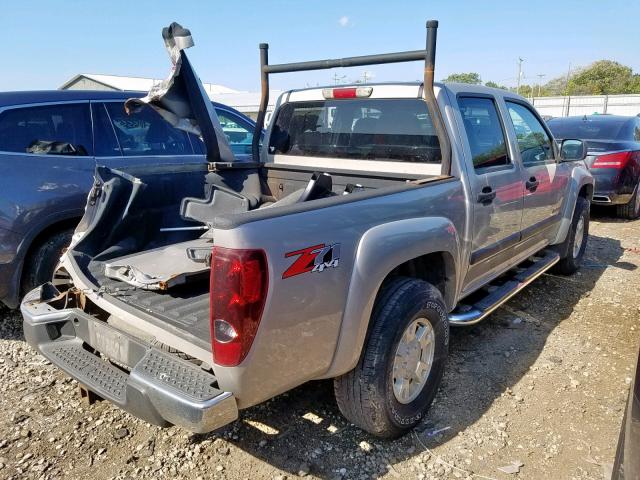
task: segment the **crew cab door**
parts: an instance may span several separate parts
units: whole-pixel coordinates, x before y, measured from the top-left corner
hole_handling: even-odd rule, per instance
[[[469,176],[473,216],[472,245],[470,264],[465,283],[471,289],[484,278],[501,268],[512,257],[511,248],[519,242],[523,204],[522,175],[519,165],[513,162],[508,150],[504,126],[494,97],[489,95],[467,94],[459,94],[457,98],[461,123],[466,134],[466,154],[470,167]]]
[[[523,167],[524,185],[523,189],[524,201],[524,206],[522,218],[522,241],[532,237],[549,240],[555,236],[556,231],[555,227],[559,221],[564,194],[570,174],[570,168],[567,164],[559,163],[556,158],[552,137],[544,123],[530,105],[518,100],[504,99],[510,120],[512,132],[518,145],[517,154]]]

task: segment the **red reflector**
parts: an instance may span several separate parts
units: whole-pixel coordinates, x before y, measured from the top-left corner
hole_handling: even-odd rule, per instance
[[[347,88],[333,89],[333,98],[335,99],[356,98],[356,89],[355,87],[353,88]]]
[[[633,152],[629,151],[620,152],[609,154],[602,155],[598,156],[590,168],[605,168],[620,169],[624,168],[631,157]]]
[[[261,250],[240,250],[214,247],[212,252],[210,282],[210,320],[214,363],[224,366],[235,366],[241,363],[249,351],[256,334],[262,315],[268,287],[268,271],[265,253]]]
[[[373,89],[372,87],[344,87],[342,88],[326,88],[322,90],[323,97],[326,99],[341,99],[362,98],[366,98],[371,96]]]

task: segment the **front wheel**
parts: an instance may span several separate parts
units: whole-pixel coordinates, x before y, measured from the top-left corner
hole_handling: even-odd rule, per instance
[[[583,197],[578,197],[571,225],[565,241],[561,244],[559,249],[563,255],[560,260],[553,268],[554,271],[563,275],[569,275],[575,273],[579,268],[582,263],[587,244],[589,232],[590,204],[589,200]]]
[[[370,330],[359,362],[354,370],[336,379],[334,383],[336,399],[341,412],[351,422],[365,431],[382,438],[398,437],[415,426],[423,417],[433,400],[441,381],[448,352],[449,334],[447,311],[440,291],[429,283],[416,279],[402,277],[391,280],[383,289],[374,307]]]

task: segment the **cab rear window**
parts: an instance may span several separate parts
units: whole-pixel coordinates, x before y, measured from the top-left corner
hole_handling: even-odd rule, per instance
[[[419,99],[343,99],[322,101],[294,102],[283,105],[279,111],[270,138],[269,153],[288,155],[425,163],[441,163],[440,146],[425,102]]]

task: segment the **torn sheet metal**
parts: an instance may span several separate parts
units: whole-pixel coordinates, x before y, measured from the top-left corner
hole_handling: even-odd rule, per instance
[[[194,45],[190,31],[177,23],[173,22],[170,26],[163,29],[162,36],[173,65],[173,69],[169,77],[160,83],[153,86],[146,97],[128,99],[125,103],[125,109],[128,113],[148,104],[176,128],[199,135],[205,144],[207,160],[211,162],[233,162],[235,159],[212,104],[200,80],[196,74],[184,50]]]
[[[209,278],[209,263],[206,256],[211,254],[211,244],[209,239],[199,239],[175,244],[121,257],[105,264],[104,273],[108,277],[142,289],[163,291],[193,281],[200,281]]]

